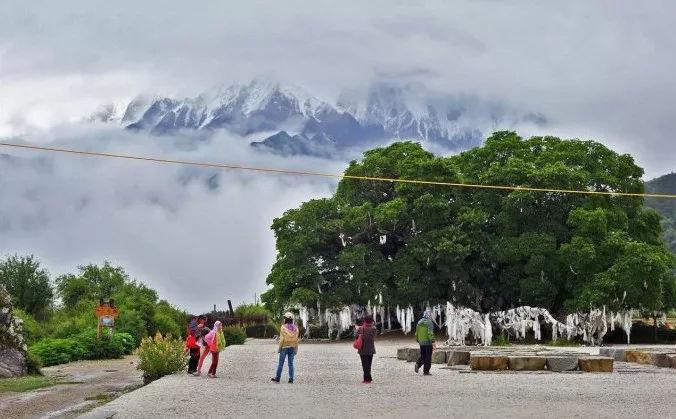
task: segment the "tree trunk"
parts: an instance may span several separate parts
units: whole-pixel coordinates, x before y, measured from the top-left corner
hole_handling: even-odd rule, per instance
[[[653,342],[656,343],[657,343],[658,336],[657,331],[658,331],[657,322],[657,317],[655,316],[653,316],[653,333],[654,331]]]

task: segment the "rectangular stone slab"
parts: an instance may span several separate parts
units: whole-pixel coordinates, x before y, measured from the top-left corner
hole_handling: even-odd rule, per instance
[[[666,368],[670,368],[672,365],[671,359],[669,357],[667,353],[659,352],[651,352],[650,355],[651,356],[652,364],[658,367]]]
[[[625,356],[626,362],[630,362],[635,363],[651,365],[652,363],[652,358],[650,352],[643,350],[626,349]]]
[[[447,365],[451,366],[458,365],[469,365],[470,357],[470,350],[453,350],[448,353],[447,359]]]
[[[613,372],[613,365],[614,359],[610,357],[594,356],[580,356],[578,359],[578,365],[580,370],[586,372]]]
[[[676,354],[669,354],[666,356],[670,359],[671,363],[671,368],[676,368]]]
[[[546,365],[546,358],[542,356],[527,356],[509,356],[508,359],[509,369],[517,371],[529,371],[544,370]]]
[[[547,369],[554,372],[573,371],[577,370],[579,367],[579,355],[562,355],[560,356],[547,356],[546,359]]]
[[[432,355],[432,363],[437,364],[442,364],[446,363],[446,351],[441,351],[435,350]]]
[[[408,356],[408,353],[410,348],[406,347],[407,348],[398,348],[397,351],[397,359],[400,360],[407,360]]]
[[[413,362],[417,361],[420,357],[420,348],[418,347],[416,348],[409,348],[407,356],[407,362]]]
[[[470,359],[470,368],[473,370],[507,370],[509,366],[509,360],[508,356],[502,355],[479,355],[471,354]]]
[[[626,362],[625,349],[621,348],[599,348],[599,356],[605,356],[614,358],[615,361],[622,362]]]

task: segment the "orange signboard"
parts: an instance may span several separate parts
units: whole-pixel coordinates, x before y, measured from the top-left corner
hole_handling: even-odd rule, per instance
[[[116,307],[111,307],[107,305],[100,305],[96,307],[95,312],[97,316],[98,317],[102,317],[106,316],[111,317],[115,317],[118,315],[118,311]]]

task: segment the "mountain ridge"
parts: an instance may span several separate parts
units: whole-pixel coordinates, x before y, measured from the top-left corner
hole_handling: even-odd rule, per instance
[[[238,83],[204,92],[196,96],[180,99],[157,96],[151,97],[139,96],[128,103],[123,112],[104,107],[91,119],[106,122],[117,121],[129,130],[147,131],[155,135],[170,135],[186,130],[223,130],[250,139],[253,147],[284,155],[305,155],[328,156],[346,149],[359,148],[363,149],[395,139],[408,139],[426,142],[450,151],[460,151],[481,144],[484,133],[498,126],[502,128],[525,122],[541,125],[547,122],[544,115],[517,111],[494,102],[484,101],[469,95],[445,95],[433,92],[421,85],[398,85],[390,83],[375,83],[357,95],[343,92],[335,103],[318,99],[301,87],[284,85],[274,82],[254,80],[247,84]]]

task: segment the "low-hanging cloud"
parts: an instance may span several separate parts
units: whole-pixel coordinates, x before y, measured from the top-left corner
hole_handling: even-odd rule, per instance
[[[335,181],[294,176],[218,170],[144,162],[19,151],[3,149],[0,159],[0,254],[35,254],[54,275],[75,271],[76,265],[107,260],[126,267],[132,276],[158,290],[161,296],[191,311],[205,311],[215,304],[222,308],[227,300],[252,302],[255,294],[265,290],[265,280],[275,256],[274,238],[270,226],[274,217],[312,197],[329,196],[335,187]],[[340,172],[345,162],[307,158],[284,158],[252,151],[247,142],[240,138],[220,135],[205,140],[184,136],[180,138],[162,138],[113,130],[109,127],[64,127],[51,141],[60,146],[147,156],[252,165]]]

